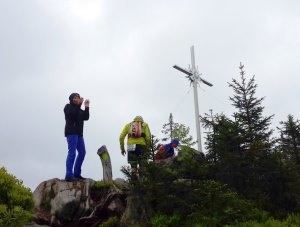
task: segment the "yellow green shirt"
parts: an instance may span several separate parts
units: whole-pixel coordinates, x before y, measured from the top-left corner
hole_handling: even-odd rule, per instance
[[[145,135],[145,137],[142,137],[136,138],[128,136],[127,140],[127,144],[136,144],[145,145],[148,147],[150,147],[151,143],[151,136],[148,124],[145,122],[143,122],[142,125],[142,131]],[[126,136],[130,131],[131,123],[127,123],[129,124],[126,124],[121,133],[119,139],[120,144],[120,148],[121,150],[125,150],[124,144],[124,140]]]

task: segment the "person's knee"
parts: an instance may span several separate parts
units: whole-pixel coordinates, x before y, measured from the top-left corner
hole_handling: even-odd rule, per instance
[[[78,153],[78,155],[83,156],[85,156],[86,152],[85,146],[79,146],[77,147]]]
[[[74,152],[70,152],[69,150],[67,157],[67,160],[75,160],[76,154],[75,150]]]
[[[84,149],[78,149],[78,155],[81,156],[85,156],[86,152],[87,151],[83,148]]]

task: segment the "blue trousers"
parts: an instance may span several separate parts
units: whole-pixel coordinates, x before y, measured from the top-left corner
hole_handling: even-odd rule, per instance
[[[83,137],[79,137],[78,135],[68,135],[67,137],[68,149],[68,153],[66,163],[66,177],[81,176],[81,167],[86,153],[84,140]],[[76,149],[78,152],[77,158],[76,155]],[[74,168],[74,173],[73,170],[73,166]],[[75,166],[74,164],[75,161]]]

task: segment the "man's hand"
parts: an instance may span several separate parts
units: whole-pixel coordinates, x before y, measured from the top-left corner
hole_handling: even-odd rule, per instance
[[[126,153],[126,151],[124,149],[121,151],[121,153],[124,157]]]
[[[81,106],[84,100],[84,98],[82,97],[79,99],[77,104],[80,106]]]
[[[89,99],[86,99],[84,102],[85,107],[89,107],[90,102]]]

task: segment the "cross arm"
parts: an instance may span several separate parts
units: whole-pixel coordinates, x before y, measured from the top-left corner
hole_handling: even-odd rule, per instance
[[[211,87],[214,85],[205,80],[201,78],[200,77],[201,82],[202,82],[207,85]]]
[[[175,65],[172,67],[190,76],[194,75],[193,74],[193,73],[190,72],[185,69],[184,69],[179,66]]]

